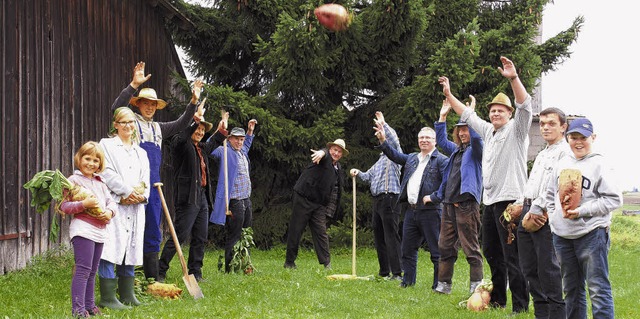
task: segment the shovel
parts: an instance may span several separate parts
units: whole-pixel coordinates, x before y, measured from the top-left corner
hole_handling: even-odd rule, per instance
[[[183,275],[183,280],[185,284],[190,295],[192,295],[196,300],[204,297],[201,289],[198,284],[198,283],[193,274],[188,274],[187,266],[174,227],[162,190],[163,183],[158,182],[153,184],[158,190],[159,196],[161,200],[166,219],[169,226],[172,237],[181,263]]]
[[[353,191],[352,189],[353,197],[353,201],[352,234],[352,274],[340,274],[328,275],[326,279],[333,280],[356,280],[354,279],[363,280],[369,280],[374,279],[370,276],[360,277],[356,275],[356,177],[352,175],[352,179]]]

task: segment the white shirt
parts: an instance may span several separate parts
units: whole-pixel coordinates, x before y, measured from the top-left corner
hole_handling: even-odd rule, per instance
[[[418,203],[418,198],[423,174],[425,169],[429,162],[430,157],[433,151],[432,151],[422,158],[422,153],[418,153],[419,162],[415,172],[413,173],[408,182],[407,187],[407,193],[409,205],[410,204],[414,205]]]
[[[481,136],[484,142],[482,163],[483,173],[483,204],[488,205],[504,201],[514,201],[522,198],[523,189],[527,179],[527,151],[529,143],[528,135],[532,120],[532,113],[531,98],[528,94],[525,100],[522,104],[515,103],[516,107],[513,119],[497,130],[495,130],[492,124],[479,118],[475,112],[468,107],[462,114],[461,119],[467,122],[469,126]]]
[[[563,137],[561,140],[551,145],[547,145],[536,157],[535,161],[528,180],[524,189],[524,197],[532,200],[531,207],[529,213],[541,215],[546,208],[546,195],[549,182],[553,175],[554,169],[560,159],[571,151],[569,145]]]

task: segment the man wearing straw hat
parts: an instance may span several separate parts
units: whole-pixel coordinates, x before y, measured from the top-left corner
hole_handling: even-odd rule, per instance
[[[175,190],[174,194],[175,214],[174,225],[179,244],[183,244],[189,236],[191,239],[187,266],[189,270],[189,274],[193,274],[197,281],[202,281],[202,274],[201,270],[203,263],[205,244],[208,237],[208,217],[213,204],[209,176],[209,171],[207,155],[223,141],[226,133],[225,129],[229,113],[224,114],[212,138],[205,142],[201,142],[204,134],[212,129],[213,125],[204,120],[204,112],[202,102],[190,126],[172,139],[173,151],[172,158],[174,169],[174,176]],[[157,281],[164,282],[169,265],[176,252],[176,247],[173,238],[169,238],[163,248],[159,263],[159,272]]]
[[[511,60],[503,56],[500,59],[503,67],[497,67],[502,76],[508,80],[515,97],[516,109],[512,105],[510,99],[505,93],[498,93],[488,105],[490,122],[484,121],[471,108],[467,107],[451,93],[449,79],[443,76],[438,79],[443,88],[443,92],[455,112],[476,132],[481,136],[485,144],[482,161],[483,175],[483,202],[485,206],[482,216],[482,249],[491,270],[493,289],[491,293],[491,307],[505,308],[507,301],[507,282],[512,295],[512,311],[515,313],[528,311],[528,288],[520,268],[517,245],[517,238],[514,231],[511,235],[508,230],[511,226],[501,218],[508,205],[522,197],[524,186],[527,180],[527,150],[529,143],[528,135],[532,120],[531,97],[520,80],[515,66]],[[519,224],[519,217],[511,219],[510,223]]]
[[[243,128],[235,127],[230,131],[226,145],[220,146],[211,152],[210,156],[218,163],[219,171],[214,206],[209,221],[216,224],[225,226],[225,273],[232,271],[230,266],[233,256],[233,247],[240,239],[243,228],[251,227],[252,221],[252,205],[250,200],[251,190],[249,151],[254,137],[254,130],[257,123],[256,119],[251,119],[248,124],[247,133]]]
[[[133,96],[137,89],[150,78],[152,74],[144,75],[145,62],[138,62],[134,68],[132,80],[128,86],[123,89],[111,106],[112,113],[117,107],[133,105],[132,109],[137,112],[135,126],[140,136],[140,147],[146,151],[150,165],[150,181],[151,185],[160,181],[160,170],[162,158],[161,146],[163,138],[169,138],[189,126],[195,113],[203,84],[199,79],[194,82],[191,100],[185,111],[177,120],[169,122],[157,122],[153,120],[155,112],[164,108],[168,104],[163,100],[158,98],[155,90],[151,88],[142,88],[137,96]],[[143,267],[146,278],[158,278],[158,256],[162,239],[162,234],[160,227],[162,207],[157,188],[151,187],[151,192],[145,210],[145,222],[143,256]]]
[[[292,216],[289,223],[286,256],[284,267],[292,269],[297,268],[295,261],[297,257],[300,240],[306,225],[309,224],[318,261],[327,269],[331,269],[329,246],[329,240],[326,230],[328,218],[340,219],[341,212],[339,203],[344,183],[344,172],[339,161],[343,155],[349,155],[344,139],[337,139],[333,142],[329,142],[322,150],[312,150],[311,162],[303,171],[294,187]]]

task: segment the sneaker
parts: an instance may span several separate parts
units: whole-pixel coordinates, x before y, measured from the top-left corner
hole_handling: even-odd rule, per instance
[[[402,281],[403,279],[404,278],[400,275],[389,275],[391,276],[387,277],[389,281]]]
[[[284,268],[289,269],[297,269],[297,267],[295,263],[296,262],[285,262],[284,264]]]
[[[158,278],[155,279],[155,281],[162,283],[166,282],[165,281],[165,276],[167,275],[160,273],[158,274]]]
[[[440,293],[443,294],[451,294],[451,292],[452,284],[444,282],[438,281],[437,286],[434,290],[434,292]]]
[[[201,274],[194,274],[194,278],[195,278],[197,282],[202,282],[206,281],[202,276]]]
[[[329,261],[328,263],[324,264],[324,269],[326,270],[330,270],[332,269],[331,264]]]
[[[469,293],[472,294],[474,293],[476,289],[481,283],[481,281],[472,281],[471,280],[470,285]]]

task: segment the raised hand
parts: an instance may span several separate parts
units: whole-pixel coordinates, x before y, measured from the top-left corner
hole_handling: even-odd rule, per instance
[[[257,125],[257,120],[255,119],[251,119],[248,123],[248,129],[249,131],[253,131],[255,128],[256,123]]]
[[[385,123],[385,119],[383,113],[377,110],[375,114],[376,118],[374,121],[381,123],[383,126]]]
[[[218,125],[217,130],[220,131],[224,131],[226,130],[228,126],[229,112],[222,110],[221,113],[221,119]]]
[[[204,120],[204,114],[206,110],[205,111],[204,107],[206,100],[206,98],[204,98],[199,105],[194,116],[198,121],[200,121]]]
[[[311,157],[312,161],[314,164],[318,164],[325,155],[325,152],[322,150],[315,150],[311,149],[312,154]]]
[[[442,76],[438,78],[438,82],[441,84],[443,88],[443,92],[445,96],[449,96],[451,94],[450,87],[450,83],[449,79],[446,76]]]
[[[192,95],[191,102],[192,104],[196,104],[198,101],[200,97],[202,91],[203,85],[204,87],[204,83],[201,78],[194,80],[192,91]]]
[[[469,95],[470,101],[471,102],[467,102],[466,105],[467,107],[471,108],[471,110],[475,111],[476,104],[476,100],[474,96],[473,95]]]
[[[518,76],[515,66],[512,61],[507,58],[501,55],[500,59],[502,63],[502,67],[498,67],[499,72],[505,77],[511,80],[517,78]]]
[[[446,117],[451,109],[451,106],[447,98],[442,101],[442,104],[440,112],[440,117],[441,119],[444,118],[446,119]]]
[[[382,143],[384,142],[386,138],[383,125],[377,122],[377,120],[374,120],[376,126],[374,127],[375,133],[374,135],[378,138],[379,142]]]
[[[145,76],[145,63],[141,61],[136,64],[136,65],[133,72],[132,80],[130,84],[134,89],[136,89],[142,84],[148,80],[151,76],[151,74],[149,74]]]

